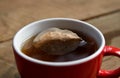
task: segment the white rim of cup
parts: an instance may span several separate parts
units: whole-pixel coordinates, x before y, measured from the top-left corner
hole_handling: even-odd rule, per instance
[[[87,62],[88,61],[93,59],[99,55],[102,51],[105,45],[105,40],[103,35],[100,30],[99,30],[94,26],[86,22],[80,20],[69,18],[47,18],[49,19],[44,19],[33,22],[25,26],[18,31],[15,35],[13,39],[13,47],[16,53],[21,57],[25,59],[34,63],[41,64],[49,66],[68,66],[75,65]],[[102,41],[102,42],[99,48],[96,52],[85,58],[72,61],[64,62],[52,62],[44,61],[33,58],[30,57],[21,52],[21,51],[18,47],[17,49],[17,45],[15,43],[17,42],[15,42],[17,38],[15,37],[26,28],[30,26],[28,25],[39,23],[37,22],[49,21],[50,20],[67,20],[80,22],[85,24],[91,27],[98,32],[101,37]]]

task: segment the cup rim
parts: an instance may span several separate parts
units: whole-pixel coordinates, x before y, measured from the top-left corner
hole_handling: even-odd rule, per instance
[[[101,31],[94,26],[88,23],[77,19],[69,18],[46,18],[48,19],[44,19],[33,22],[27,25],[26,25],[18,31],[15,35],[13,39],[13,48],[18,55],[23,58],[31,62],[44,65],[51,66],[69,66],[74,65],[81,64],[93,59],[99,55],[102,51],[105,45],[105,40],[103,35]],[[85,24],[91,27],[97,31],[101,37],[102,41],[101,45],[100,46],[97,51],[89,56],[82,59],[70,61],[64,62],[52,62],[44,61],[32,58],[28,56],[21,52],[21,50],[17,48],[16,44],[15,43],[17,42],[15,42],[17,38],[17,35],[21,32],[28,27],[30,26],[28,25],[33,25],[39,22],[48,21],[50,20],[67,20],[80,22]]]

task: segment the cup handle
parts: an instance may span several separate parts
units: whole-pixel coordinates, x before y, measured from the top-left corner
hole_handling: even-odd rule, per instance
[[[120,67],[114,70],[108,70],[110,71],[106,70],[99,70],[98,77],[99,78],[118,78],[120,75]],[[120,57],[120,49],[118,48],[117,48],[110,46],[105,46],[103,50],[103,56],[113,55],[119,57]]]

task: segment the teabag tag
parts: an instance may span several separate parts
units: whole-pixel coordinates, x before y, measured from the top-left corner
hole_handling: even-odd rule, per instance
[[[45,30],[37,35],[33,41],[33,44],[35,48],[38,48],[45,52],[49,53],[47,54],[56,55],[63,55],[70,52],[74,50],[79,46],[80,42],[81,40],[82,42],[82,38],[81,38],[75,33],[69,30],[56,28],[50,28],[46,30]]]

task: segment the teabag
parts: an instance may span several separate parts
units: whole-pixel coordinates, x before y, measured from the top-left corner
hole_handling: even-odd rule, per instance
[[[81,38],[75,33],[69,30],[56,28],[50,28],[46,30],[45,30],[37,35],[33,41],[33,44],[35,48],[38,48],[45,52],[49,53],[47,54],[56,55],[63,55],[67,53],[71,52],[77,48],[82,40],[82,38]]]

